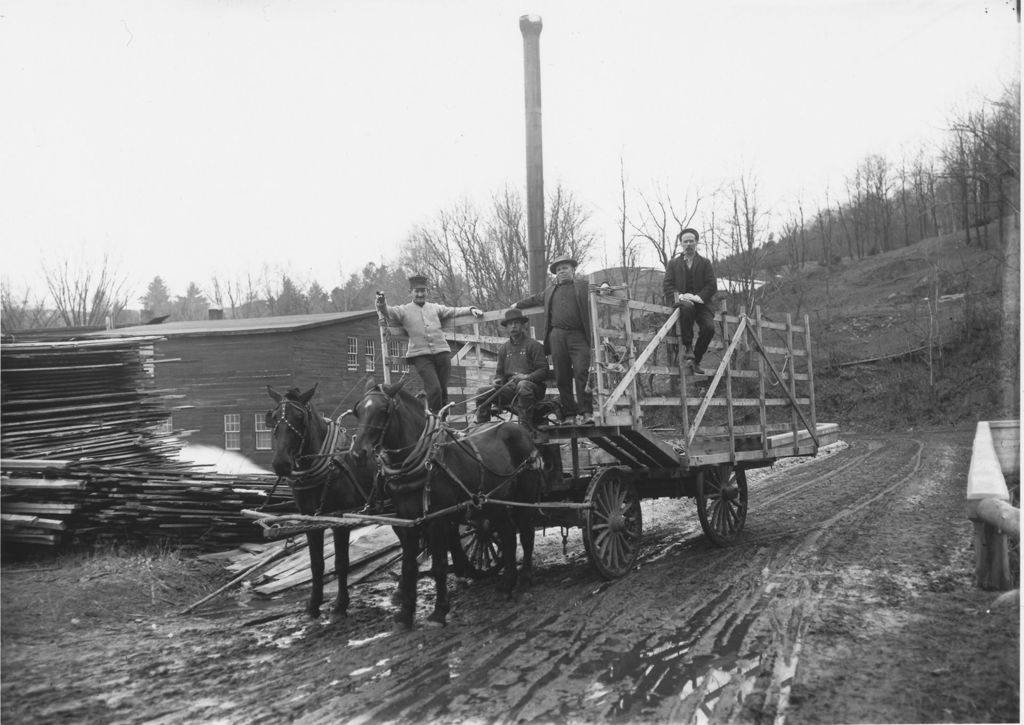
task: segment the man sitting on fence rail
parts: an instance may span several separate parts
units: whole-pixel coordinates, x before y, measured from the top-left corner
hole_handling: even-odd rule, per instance
[[[490,420],[492,404],[497,404],[500,408],[511,407],[519,417],[519,423],[533,430],[537,402],[545,396],[545,381],[549,374],[549,368],[543,345],[527,334],[528,319],[519,309],[508,309],[500,324],[508,329],[509,340],[501,345],[498,354],[496,376],[491,387],[483,387],[478,390],[481,402],[476,411],[476,422],[481,423]]]
[[[686,359],[690,361],[690,370],[697,375],[705,375],[704,371],[699,365],[715,333],[714,314],[711,303],[717,289],[717,282],[711,262],[697,253],[696,248],[699,241],[699,234],[695,229],[685,228],[677,236],[676,241],[682,248],[682,253],[670,260],[666,266],[663,288],[667,304],[678,307],[680,311],[679,324],[681,341]],[[696,347],[691,347],[694,322],[699,326]]]

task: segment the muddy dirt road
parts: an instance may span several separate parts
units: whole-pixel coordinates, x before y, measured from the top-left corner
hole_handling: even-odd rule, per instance
[[[972,588],[971,528],[964,515],[963,495],[971,433],[910,433],[905,436],[845,438],[848,446],[828,456],[751,475],[749,512],[744,536],[728,549],[714,548],[703,538],[691,500],[644,501],[644,544],[635,570],[620,580],[605,583],[587,565],[578,529],[570,532],[565,552],[557,529],[538,537],[535,586],[513,602],[500,597],[493,582],[453,584],[453,611],[446,629],[424,629],[433,582],[422,581],[416,631],[392,633],[389,580],[357,585],[348,621],[334,627],[303,618],[301,594],[268,603],[238,601],[213,613],[177,617],[173,612],[198,599],[197,592],[167,589],[157,598],[121,591],[122,606],[103,601],[115,589],[111,576],[88,582],[79,599],[97,602],[91,613],[67,622],[32,603],[32,579],[60,576],[52,572],[4,575],[2,716],[5,722],[452,722],[763,722],[1016,722],[1019,716],[1019,613],[990,606],[996,594]],[[229,576],[192,568],[189,573],[211,590]]]

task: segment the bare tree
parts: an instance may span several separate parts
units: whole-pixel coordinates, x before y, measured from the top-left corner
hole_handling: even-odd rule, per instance
[[[213,305],[224,311],[227,318],[236,319],[261,316],[265,314],[267,305],[258,293],[256,280],[249,274],[243,279],[231,279],[211,278],[209,289],[209,298]]]
[[[656,184],[652,195],[639,192],[638,210],[634,215],[630,222],[636,238],[646,240],[654,249],[663,267],[675,256],[678,251],[676,236],[682,229],[691,225],[702,200],[698,190],[692,206],[685,196],[681,205],[677,208],[672,199],[671,195]]]
[[[26,287],[20,295],[14,293],[9,283],[5,281],[0,287],[0,327],[5,335],[19,330],[52,327],[56,317],[55,311],[47,309],[42,300],[33,297],[31,290]]]
[[[121,315],[128,305],[124,290],[128,280],[112,266],[106,253],[98,263],[86,261],[84,257],[73,267],[67,258],[53,265],[43,264],[44,276],[48,290],[55,304],[57,313],[66,327],[117,324]]]
[[[970,227],[979,227],[981,244],[987,247],[989,243],[986,233],[988,223],[994,219],[1000,220],[1000,232],[1003,232],[1002,220],[1009,214],[1014,215],[1015,222],[1019,227],[1020,163],[1020,85],[1011,85],[1005,89],[1002,97],[997,101],[988,101],[980,109],[959,115],[951,125],[952,140],[944,149],[945,174],[949,179],[954,192],[952,200],[957,207],[957,216],[970,241]]]
[[[458,305],[471,303],[484,307],[503,307],[528,293],[526,230],[522,200],[508,188],[493,197],[487,217],[465,199],[438,213],[435,223],[418,226],[410,233],[401,256],[402,266],[426,274],[431,278],[437,299],[447,304]],[[583,206],[560,183],[549,196],[546,237],[547,261],[562,256],[571,256],[582,265],[589,259],[595,240],[587,225],[588,216]]]
[[[452,237],[453,220],[469,205],[464,202],[450,209],[439,213],[436,226],[418,226],[409,234],[401,258],[402,265],[411,271],[427,275],[433,285],[437,299],[445,304],[458,305],[461,298],[457,248]]]
[[[891,239],[892,215],[892,182],[890,175],[889,162],[881,155],[873,154],[862,162],[861,175],[864,181],[867,193],[864,201],[863,217],[865,229],[873,241],[872,251],[890,250],[893,246]]]
[[[486,222],[486,237],[488,241],[489,257],[498,268],[487,267],[490,278],[487,289],[493,291],[493,296],[482,295],[480,301],[490,307],[504,306],[521,297],[529,288],[528,267],[525,262],[528,258],[528,248],[524,205],[521,197],[506,186],[501,193],[492,196],[491,213]]]
[[[733,272],[745,305],[747,309],[752,309],[760,295],[758,281],[758,273],[763,269],[766,250],[768,215],[760,209],[757,191],[757,178],[749,172],[742,175],[731,187],[731,215],[728,223],[729,235],[733,257]]]
[[[576,200],[571,191],[558,182],[553,192],[548,196],[547,224],[545,236],[545,243],[547,258],[546,262],[565,256],[573,257],[582,266],[588,261],[595,243],[595,238],[588,228],[589,215],[580,202]]]

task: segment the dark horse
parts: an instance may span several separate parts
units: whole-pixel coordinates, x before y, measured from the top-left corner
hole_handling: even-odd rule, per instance
[[[317,385],[303,393],[296,387],[282,394],[268,385],[268,393],[278,406],[266,413],[266,423],[272,432],[273,457],[272,468],[277,475],[288,480],[298,511],[306,515],[323,515],[352,510],[365,504],[371,494],[373,474],[368,468],[356,466],[348,450],[349,440],[343,428],[318,413],[312,402]],[[323,599],[324,569],[324,529],[311,529],[306,532],[312,578],[312,591],[305,612],[310,616],[317,619]],[[349,600],[346,583],[349,564],[349,527],[332,527],[335,552],[335,569],[338,576],[338,594],[331,612],[331,622],[346,616]]]
[[[401,606],[394,619],[398,628],[412,628],[415,611],[419,528],[424,529],[432,557],[432,572],[436,586],[435,608],[426,621],[431,625],[444,626],[450,606],[447,589],[444,527],[457,520],[472,506],[479,505],[498,533],[502,545],[505,588],[511,593],[517,581],[515,533],[518,527],[523,548],[523,578],[529,579],[535,531],[529,509],[486,503],[486,497],[515,502],[536,502],[540,490],[541,460],[529,431],[513,423],[490,424],[469,430],[463,437],[433,415],[400,384],[370,388],[355,408],[358,425],[351,446],[358,462],[363,463],[374,453],[399,518],[420,521],[416,527],[394,527],[402,543]]]
[[[362,508],[373,499],[373,470],[366,465],[357,465],[351,452],[349,438],[341,426],[319,414],[312,401],[317,385],[304,392],[295,387],[282,394],[267,385],[268,393],[278,406],[266,413],[266,425],[272,430],[273,470],[277,475],[288,480],[298,511],[306,515],[330,515]],[[323,596],[324,572],[324,528],[307,530],[306,534],[312,580],[312,591],[305,611],[313,618],[319,617]],[[349,527],[331,527],[334,536],[335,568],[338,579],[338,595],[331,612],[332,623],[346,616],[349,600],[346,584],[349,566]],[[453,564],[457,574],[475,578],[480,576],[468,560],[459,540],[457,526],[447,529],[447,546],[452,552]]]

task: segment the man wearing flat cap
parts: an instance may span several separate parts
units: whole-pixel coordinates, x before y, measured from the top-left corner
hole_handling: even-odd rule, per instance
[[[693,228],[684,228],[675,238],[682,252],[667,263],[663,284],[667,304],[678,307],[680,311],[679,322],[680,335],[684,353],[692,372],[697,375],[704,375],[705,371],[701,367],[701,361],[715,333],[714,314],[711,303],[717,289],[717,282],[711,262],[696,252],[700,234]],[[691,346],[695,321],[698,328],[696,347]]]
[[[501,408],[510,407],[518,415],[520,424],[532,430],[534,426],[534,415],[537,402],[544,398],[549,368],[543,345],[527,334],[528,318],[516,308],[505,311],[505,317],[500,324],[507,328],[509,339],[499,348],[496,374],[492,386],[478,389],[478,399],[482,401],[476,412],[476,423],[482,423],[490,420],[491,406],[496,404]]]
[[[576,261],[568,256],[552,261],[550,269],[556,280],[540,293],[514,303],[513,310],[543,305],[545,314],[544,351],[551,354],[562,414],[562,423],[593,424],[593,398],[587,387],[590,372],[592,331],[589,298],[589,284],[584,280],[575,278]]]
[[[400,306],[386,306],[385,310],[387,318],[403,327],[409,338],[407,361],[414,366],[421,378],[429,409],[436,414],[448,403],[448,383],[451,367],[451,351],[442,327],[442,322],[455,317],[471,314],[478,318],[483,316],[483,311],[476,307],[451,307],[427,301],[428,279],[423,275],[418,274],[410,277],[409,282],[412,301]]]

